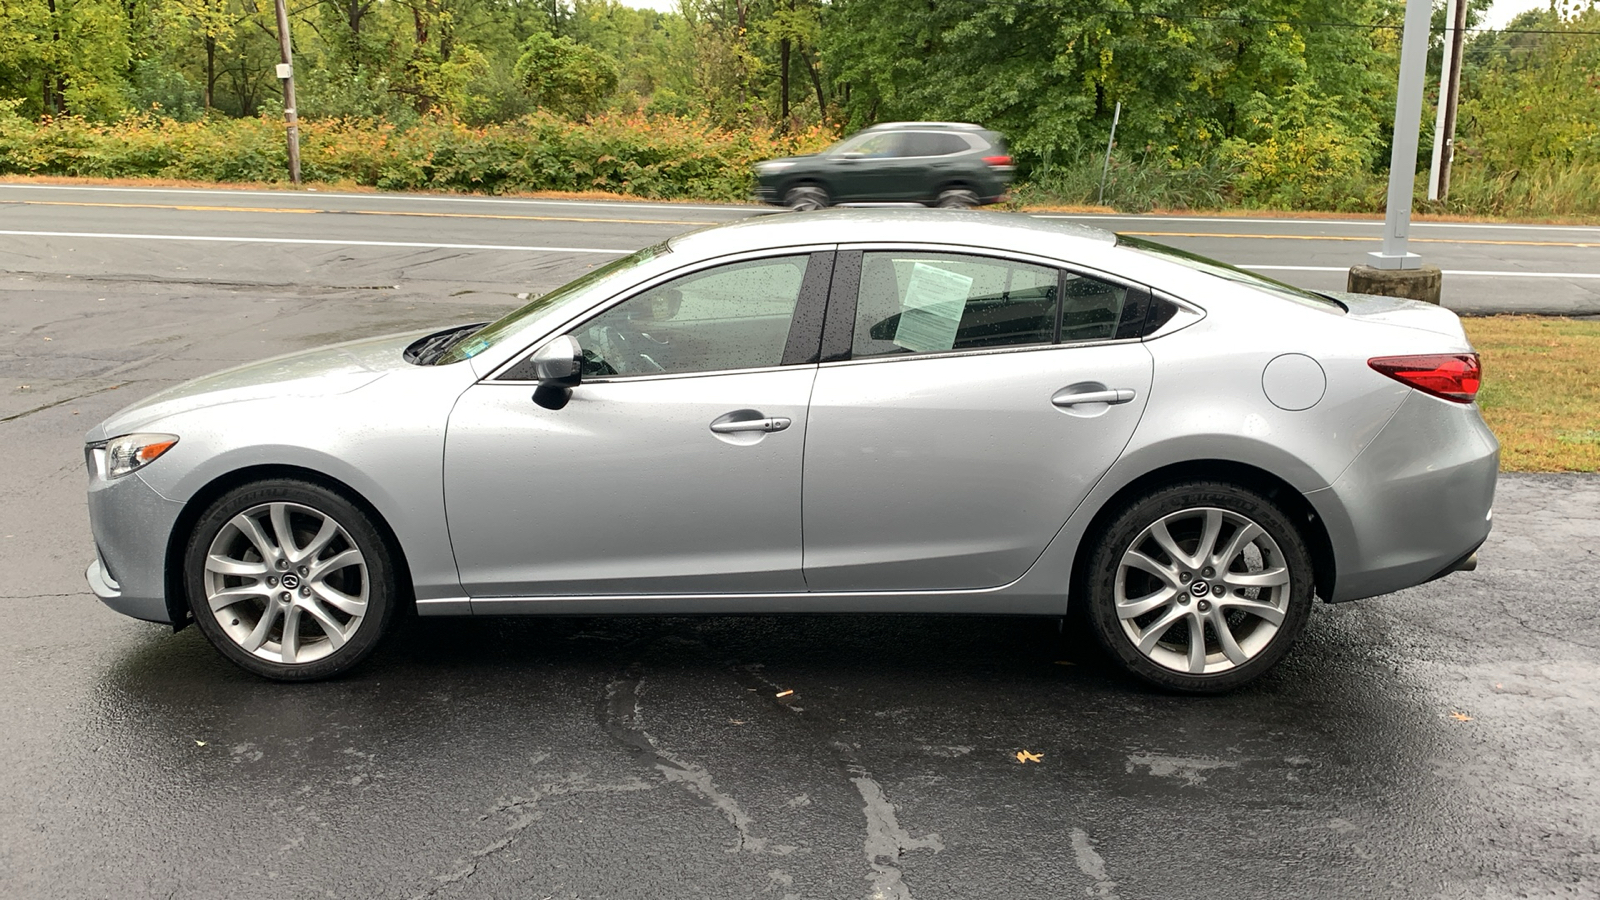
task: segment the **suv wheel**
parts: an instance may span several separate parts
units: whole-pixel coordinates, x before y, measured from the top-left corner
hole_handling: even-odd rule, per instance
[[[935,205],[939,208],[956,209],[971,209],[981,204],[978,197],[973,191],[964,189],[951,189],[940,192]]]
[[[785,196],[785,205],[789,208],[796,211],[805,211],[822,209],[829,206],[829,197],[823,189],[814,185],[800,185],[790,189]]]

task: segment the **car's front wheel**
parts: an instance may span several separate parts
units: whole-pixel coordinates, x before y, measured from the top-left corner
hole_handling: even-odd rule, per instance
[[[828,207],[830,202],[826,191],[815,185],[800,185],[789,189],[785,196],[785,203],[788,208],[797,211],[819,210]]]
[[[1091,555],[1083,585],[1089,619],[1098,639],[1129,672],[1162,688],[1193,693],[1212,693],[1233,689],[1259,676],[1284,656],[1307,621],[1313,594],[1312,564],[1303,536],[1279,507],[1260,493],[1225,483],[1189,483],[1163,488],[1131,502],[1111,523]]]
[[[189,603],[199,628],[224,656],[254,674],[283,681],[307,681],[329,677],[355,666],[377,646],[397,605],[396,569],[385,542],[369,516],[343,496],[320,485],[294,479],[273,479],[240,486],[223,495],[201,514],[190,537],[185,558],[185,579]]]

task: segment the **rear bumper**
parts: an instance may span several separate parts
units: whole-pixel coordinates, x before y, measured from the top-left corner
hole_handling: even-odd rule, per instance
[[[1484,542],[1490,530],[1500,447],[1475,408],[1412,392],[1388,424],[1332,486],[1307,495],[1327,527],[1337,566],[1332,603],[1360,599],[1411,587],[1453,572]]]

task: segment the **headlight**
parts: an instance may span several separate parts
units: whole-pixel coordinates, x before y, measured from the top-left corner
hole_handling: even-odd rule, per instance
[[[104,446],[104,472],[107,479],[114,479],[134,472],[160,457],[179,441],[177,435],[150,433],[137,433],[121,436],[107,441]]]
[[[756,165],[756,171],[761,174],[772,174],[784,170],[796,164],[792,162],[763,162]]]

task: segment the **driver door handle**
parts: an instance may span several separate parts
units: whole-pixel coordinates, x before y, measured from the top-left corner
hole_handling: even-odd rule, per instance
[[[1056,407],[1065,408],[1081,404],[1099,403],[1112,404],[1120,404],[1132,401],[1136,393],[1130,389],[1112,389],[1089,391],[1074,391],[1063,389],[1052,396],[1051,401]]]
[[[793,423],[789,417],[766,417],[762,418],[727,421],[719,419],[712,422],[710,426],[711,431],[718,434],[729,434],[749,432],[775,432],[785,430]]]

